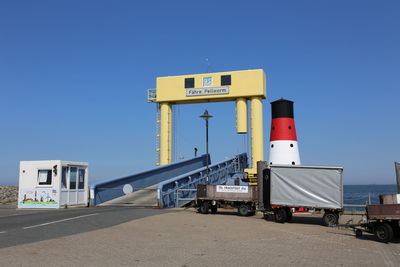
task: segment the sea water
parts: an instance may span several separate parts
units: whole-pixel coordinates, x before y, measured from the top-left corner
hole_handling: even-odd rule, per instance
[[[379,195],[384,194],[393,194],[397,193],[397,187],[394,183],[393,185],[344,185],[344,203],[346,204],[361,205],[365,205],[369,203],[369,199],[371,202],[371,204],[379,204]],[[362,210],[362,208],[355,208],[345,207],[346,210]]]

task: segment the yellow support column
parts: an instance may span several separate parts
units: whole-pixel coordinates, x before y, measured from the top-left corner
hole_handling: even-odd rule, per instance
[[[169,143],[168,149],[168,153],[169,163],[172,163],[172,154],[173,148],[172,127],[173,123],[172,118],[172,105],[171,103],[169,110],[168,121],[169,125],[168,134],[168,145]]]
[[[247,118],[248,117],[247,112],[247,102],[246,98],[238,98],[236,101],[236,124],[237,132],[238,134],[242,134],[247,133],[248,129],[248,125]]]
[[[251,168],[252,169],[248,170],[247,169],[250,181],[250,184],[257,184],[257,161],[264,161],[264,156],[263,133],[263,122],[262,101],[262,97],[252,97],[251,100],[251,147],[252,155],[251,164]]]
[[[170,144],[170,122],[171,108],[171,104],[169,103],[161,103],[160,126],[160,165],[165,165],[171,163],[170,157],[170,150],[169,152]]]

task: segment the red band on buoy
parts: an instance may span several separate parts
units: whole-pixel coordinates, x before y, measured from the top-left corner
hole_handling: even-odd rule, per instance
[[[297,141],[296,131],[295,127],[294,120],[293,118],[274,118],[276,119],[272,119],[271,132],[270,137],[270,141],[287,140],[292,140]]]

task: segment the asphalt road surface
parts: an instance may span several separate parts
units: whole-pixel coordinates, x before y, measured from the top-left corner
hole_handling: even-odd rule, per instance
[[[51,210],[18,210],[11,206],[0,206],[0,248],[8,247],[17,245],[51,239],[101,229],[133,220],[168,212],[171,211],[165,210],[148,208],[128,207],[105,207],[83,208],[75,208]]]

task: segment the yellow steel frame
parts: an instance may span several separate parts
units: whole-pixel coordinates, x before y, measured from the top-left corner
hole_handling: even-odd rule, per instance
[[[226,72],[197,74],[176,76],[158,77],[157,82],[156,89],[149,91],[149,101],[159,103],[160,107],[160,165],[168,164],[172,162],[172,104],[185,104],[209,102],[236,101],[236,125],[237,133],[247,133],[248,129],[247,101],[249,100],[251,112],[250,116],[251,130],[251,168],[246,170],[252,183],[255,183],[257,165],[257,161],[262,161],[264,160],[262,99],[266,99],[266,77],[265,72],[261,69],[249,70]],[[189,88],[185,88],[185,79],[194,79],[194,85]],[[230,84],[222,84],[222,76],[230,76]]]

